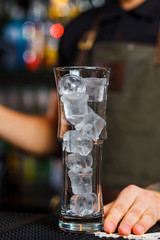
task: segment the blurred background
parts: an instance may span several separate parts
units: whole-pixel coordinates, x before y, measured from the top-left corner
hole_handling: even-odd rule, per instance
[[[57,64],[58,58],[58,49],[59,41],[63,34],[65,25],[73,18],[90,8],[101,6],[105,0],[0,0],[0,103],[11,108],[25,113],[34,114],[40,114],[46,111],[49,94],[54,85],[52,68]],[[40,157],[17,148],[0,139],[0,210],[31,212],[45,212],[58,211],[57,207],[59,202],[62,188],[62,163],[61,159],[53,155]]]

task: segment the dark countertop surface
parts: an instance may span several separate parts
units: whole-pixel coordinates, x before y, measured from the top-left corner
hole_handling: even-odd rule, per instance
[[[38,214],[26,213],[4,212],[0,212],[0,240],[42,240],[40,239],[46,240],[50,240],[54,239],[57,240],[61,239],[68,240],[76,240],[76,239],[80,240],[91,239],[89,240],[102,239],[102,240],[107,238],[100,238],[96,236],[93,234],[88,234],[82,233],[80,234],[61,231],[58,226],[58,216],[54,216],[53,214]],[[160,223],[158,223],[153,227],[147,232],[159,232],[160,230]],[[110,237],[109,236],[108,240],[115,239],[115,238]],[[122,237],[118,237],[120,238],[116,238],[120,240],[125,239]]]

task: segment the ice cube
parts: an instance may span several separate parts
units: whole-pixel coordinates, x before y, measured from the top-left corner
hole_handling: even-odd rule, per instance
[[[61,79],[60,85],[59,86],[59,90],[60,94],[64,95],[65,94],[78,93],[85,93],[86,89],[85,82],[84,84],[84,79],[79,76],[72,74],[68,74],[64,75]]]
[[[96,214],[98,211],[98,199],[96,194],[94,193],[88,193],[84,194],[78,195],[73,195],[71,199],[70,200],[70,208],[72,212],[73,213],[78,216],[85,216],[93,214]]]
[[[73,93],[75,94],[69,94],[61,97],[61,101],[63,102],[64,107],[64,111],[66,118],[70,123],[74,125],[80,122],[85,115],[88,114],[88,107],[87,103],[88,95],[84,94],[78,95],[80,94]]]
[[[73,171],[79,172],[83,170],[85,168],[89,168],[91,167],[93,163],[93,159],[91,154],[90,154],[87,156],[81,156],[80,154],[76,153],[72,154],[70,154],[66,157],[66,161],[67,167]]]
[[[87,193],[91,193],[92,191],[92,168],[86,168],[85,167],[84,172],[78,172],[70,170],[68,171],[68,175],[70,179],[71,182],[72,192],[75,194]]]
[[[92,151],[93,147],[92,139],[85,133],[82,132],[84,131],[74,130],[70,130],[66,132],[63,137],[63,150],[65,150],[70,153],[78,153],[83,156],[86,156]]]
[[[103,101],[104,89],[105,86],[107,82],[107,79],[105,78],[84,78],[86,86],[86,94],[90,95],[89,96],[89,100],[92,101],[101,102]]]
[[[89,114],[84,117],[81,122],[75,125],[76,130],[82,130],[84,132],[89,136],[95,141],[97,141],[99,139],[99,135],[100,135],[102,130],[106,124],[105,120],[94,112],[90,107],[89,110]]]

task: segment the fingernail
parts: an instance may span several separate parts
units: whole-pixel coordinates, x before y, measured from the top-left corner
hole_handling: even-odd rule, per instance
[[[119,234],[124,235],[129,235],[131,233],[131,229],[129,225],[124,223],[121,223],[118,229]]]
[[[108,233],[113,233],[115,230],[115,226],[112,222],[108,221],[107,220],[104,224],[104,230]]]
[[[133,232],[138,235],[144,234],[145,230],[143,226],[139,224],[137,225],[135,225],[133,229]]]

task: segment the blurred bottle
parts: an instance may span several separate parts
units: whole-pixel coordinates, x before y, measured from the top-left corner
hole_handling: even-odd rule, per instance
[[[49,68],[49,69],[57,64],[58,60],[58,53],[59,39],[57,38],[52,37],[50,33],[50,30],[53,24],[54,23],[50,21],[46,21],[45,24],[45,49],[44,64],[47,69]]]
[[[6,97],[7,106],[15,110],[19,110],[20,108],[20,101],[21,103],[20,98],[19,89],[14,86],[10,86],[9,88],[8,86]]]
[[[22,102],[21,111],[22,111],[26,113],[31,113],[29,114],[34,113],[35,115],[35,95],[34,88],[33,88],[30,86],[23,86],[23,88],[21,90],[21,96]]]
[[[47,87],[43,86],[39,86],[37,89],[36,94],[36,111],[39,113],[44,113],[46,112],[49,100],[49,91]]]

